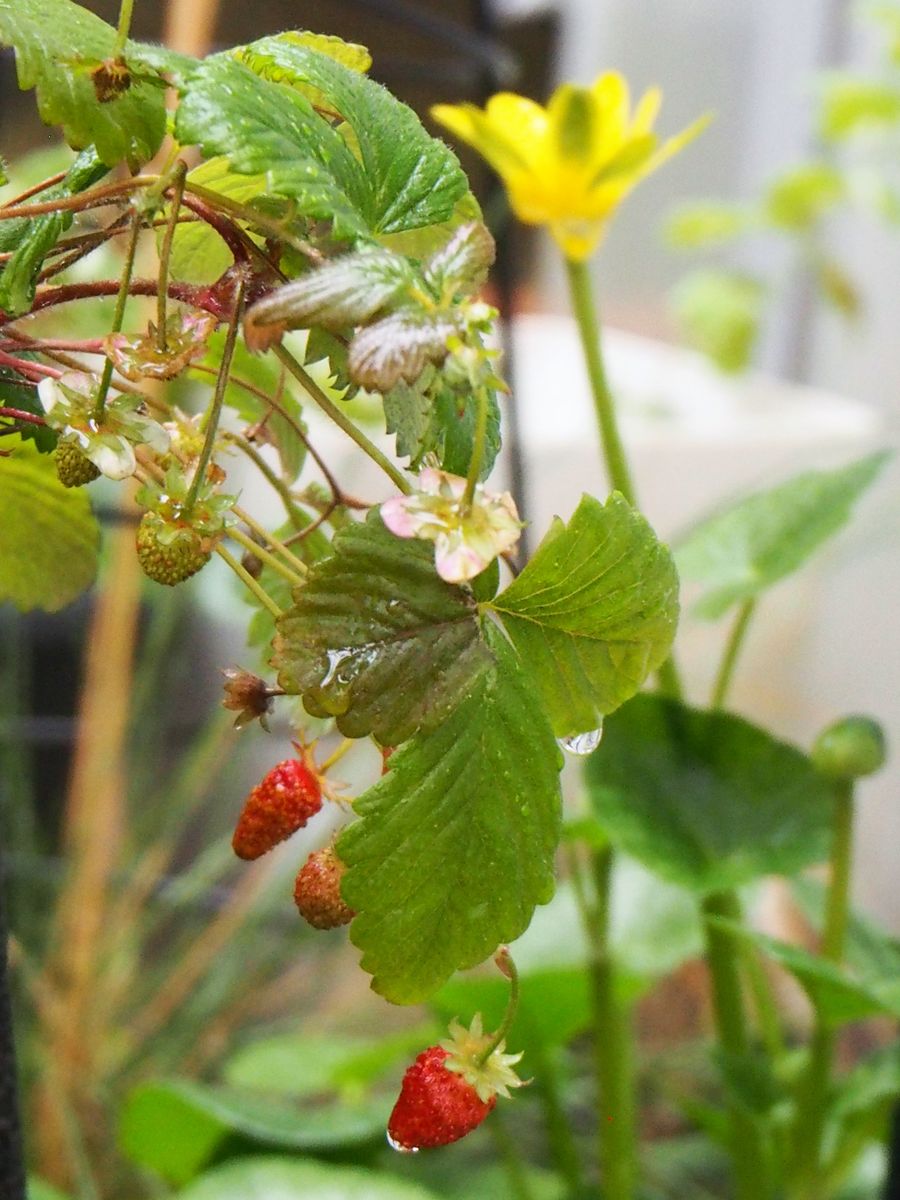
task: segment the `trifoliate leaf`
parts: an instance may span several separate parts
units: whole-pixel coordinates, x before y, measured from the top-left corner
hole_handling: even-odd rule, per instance
[[[336,237],[352,238],[368,232],[364,214],[368,197],[364,172],[339,133],[314,111],[309,101],[298,93],[262,79],[227,54],[208,57],[186,81],[176,117],[176,135],[183,144],[198,144],[206,156],[227,156],[236,172],[247,175],[266,174],[271,192],[295,198],[299,212],[308,217],[333,221]]]
[[[405,741],[418,729],[432,729],[443,721],[489,666],[492,659],[482,640],[473,597],[467,590],[444,583],[435,572],[433,548],[426,543],[395,538],[375,514],[364,524],[356,523],[334,537],[333,556],[311,569],[307,582],[294,592],[294,606],[279,619],[275,661],[281,688],[303,696],[306,708],[313,716],[333,715],[345,736],[358,737],[373,733],[383,745],[396,745]]]
[[[46,256],[73,221],[73,213],[60,211],[47,213],[23,222],[16,241],[16,249],[3,268],[0,277],[0,308],[13,316],[28,312],[34,301],[37,280]],[[107,167],[91,147],[79,155],[59,185],[40,194],[41,201],[71,196],[91,186],[107,173]],[[20,221],[12,221],[13,225],[20,226]]]
[[[846,190],[843,176],[833,167],[824,163],[811,163],[790,169],[770,185],[764,199],[764,213],[771,223],[781,228],[793,231],[804,231],[809,229],[824,215],[842,200]]]
[[[279,37],[269,37],[254,43],[245,49],[268,60],[272,67],[288,72],[291,78],[318,89],[353,132],[364,172],[367,196],[363,211],[372,234],[389,234],[449,220],[457,201],[468,192],[467,181],[455,156],[444,143],[428,135],[415,113],[378,84],[328,55]]]
[[[112,57],[116,38],[115,30],[81,5],[68,0],[0,0],[0,44],[15,47],[19,87],[24,90],[36,88],[39,114],[46,125],[61,125],[67,142],[77,150],[93,144],[103,162],[111,167],[124,160],[135,165],[151,159],[160,146],[165,130],[164,92],[150,82],[134,79],[128,89],[112,101],[102,102],[98,99],[88,65]],[[127,60],[131,44],[125,50]]]
[[[0,602],[9,600],[22,611],[38,608],[55,612],[72,601],[93,582],[97,568],[99,531],[84,489],[67,489],[58,481],[52,457],[39,454],[31,443],[22,443],[14,438],[4,438],[4,448],[14,450],[10,457],[0,459]]]
[[[635,693],[649,673],[666,660],[675,632],[678,614],[678,581],[672,559],[645,519],[615,492],[605,504],[585,495],[567,527],[558,518],[522,573],[492,602],[539,693],[558,737],[594,730],[608,714]]]
[[[693,530],[676,550],[676,562],[684,578],[704,583],[706,591],[694,609],[698,616],[716,620],[734,604],[751,600],[800,567],[829,537],[838,532],[851,516],[853,505],[874,481],[890,455],[880,452],[836,470],[806,472],[769,491],[758,493],[707,519]]]
[[[730,889],[767,874],[788,874],[828,857],[834,793],[804,754],[743,720],[727,713],[698,711],[659,696],[640,695],[607,720],[602,741],[587,763],[587,780],[595,814],[614,844],[664,878],[701,894]]]
[[[736,372],[746,368],[757,340],[765,296],[765,287],[760,281],[742,274],[723,270],[703,269],[689,273],[677,286],[671,295],[675,317],[690,344],[705,354],[723,371]]]
[[[374,989],[396,1003],[415,1003],[433,993],[455,970],[471,967],[484,960],[499,944],[513,940],[527,928],[535,905],[549,901],[553,891],[553,859],[560,829],[559,754],[550,727],[535,702],[531,686],[500,631],[488,625],[484,633],[495,659],[484,667],[435,730],[419,733],[390,759],[390,767],[383,779],[354,803],[359,817],[340,837],[337,852],[348,868],[341,890],[358,915],[351,927],[351,941],[363,951],[362,966],[373,975]]]

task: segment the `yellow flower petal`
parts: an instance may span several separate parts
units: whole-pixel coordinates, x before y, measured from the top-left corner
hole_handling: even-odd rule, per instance
[[[647,133],[651,129],[658,114],[662,99],[662,92],[657,86],[647,90],[641,98],[635,109],[631,125],[631,135]]]
[[[495,127],[484,112],[471,104],[457,105],[436,105],[431,110],[432,117],[461,140],[471,146],[506,180],[509,175],[528,169],[528,164],[515,144],[506,135],[504,129]]]

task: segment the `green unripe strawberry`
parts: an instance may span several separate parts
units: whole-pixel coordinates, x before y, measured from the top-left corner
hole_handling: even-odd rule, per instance
[[[136,541],[138,558],[146,576],[158,583],[173,587],[198,572],[209,560],[212,554],[204,547],[204,540],[188,525],[175,525],[154,513],[145,513],[137,530]]]
[[[820,733],[811,751],[812,762],[822,773],[835,780],[849,780],[876,773],[884,764],[887,752],[884,732],[877,722],[865,716],[853,715],[839,720]]]
[[[88,458],[74,442],[66,440],[59,440],[54,454],[55,464],[58,478],[63,485],[68,488],[78,487],[88,483],[99,477],[100,472],[93,462]]]

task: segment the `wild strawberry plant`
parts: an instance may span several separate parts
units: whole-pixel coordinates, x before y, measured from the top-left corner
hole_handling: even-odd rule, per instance
[[[858,1147],[858,1126],[837,1116],[829,1092],[835,1026],[850,1016],[897,1010],[883,979],[844,972],[852,779],[879,767],[883,752],[877,727],[858,720],[828,733],[813,759],[722,709],[742,640],[761,596],[839,528],[884,461],[877,455],[837,471],[809,473],[731,508],[696,530],[679,551],[682,573],[704,585],[701,616],[736,615],[710,705],[688,708],[671,652],[679,613],[676,562],[639,511],[604,367],[587,263],[627,191],[699,131],[699,124],[660,147],[653,128],[660,96],[650,91],[632,111],[625,81],[606,73],[591,88],[561,87],[545,109],[519,96],[496,96],[485,109],[438,107],[434,117],[481,152],[503,177],[517,217],[549,228],[565,258],[613,494],[583,499],[567,522],[556,518],[527,564],[515,559],[521,525],[513,499],[486,482],[500,448],[502,376],[492,334],[496,315],[481,297],[494,245],[454,153],[368,74],[368,52],[325,35],[290,32],[197,60],[128,39],[129,4],[115,30],[70,0],[0,0],[0,41],[14,48],[20,81],[77,154],[67,169],[0,207],[1,595],[21,608],[61,608],[92,581],[99,539],[87,492],[116,480],[139,507],[135,554],[151,581],[176,587],[219,560],[237,576],[255,609],[249,632],[274,675],[229,669],[225,702],[242,725],[264,724],[275,706],[300,701],[297,735],[331,721],[349,743],[370,738],[383,752],[382,774],[348,803],[343,829],[299,868],[294,900],[314,927],[348,926],[376,992],[399,1005],[429,1000],[458,971],[494,959],[510,983],[506,1014],[488,1034],[479,1016],[422,1052],[408,1071],[389,1126],[394,1146],[409,1150],[453,1142],[478,1125],[518,1081],[505,1048],[521,986],[507,949],[553,895],[561,831],[560,748],[586,756],[590,809],[567,828],[568,873],[591,949],[585,964],[602,1110],[598,1124],[603,1195],[618,1200],[637,1195],[635,1111],[625,970],[611,949],[610,886],[620,852],[693,897],[712,975],[725,1108],[715,1127],[733,1155],[734,1194],[741,1199],[833,1194]],[[236,814],[235,852],[254,859],[316,818],[324,800],[342,802],[328,772],[346,746],[325,760],[301,739],[296,757],[275,764]],[[788,874],[832,856],[823,958],[758,936],[743,923],[739,888],[769,874]],[[778,1022],[756,954],[785,965],[811,993],[817,1029],[800,1067],[780,1061]],[[316,449],[303,413],[318,407],[384,474],[381,497],[357,497]],[[755,1108],[749,1096],[756,1042],[741,978],[749,962],[767,1048],[766,1080],[783,1080],[783,1104]],[[233,479],[235,455],[243,456],[284,502],[284,522],[271,530],[244,507]],[[591,1175],[547,1092],[553,1154],[572,1196],[584,1193]],[[362,389],[380,405],[394,455],[372,442],[350,403]],[[585,1027],[562,1013],[549,1038],[552,1047]],[[531,1004],[531,1030],[548,1025]]]

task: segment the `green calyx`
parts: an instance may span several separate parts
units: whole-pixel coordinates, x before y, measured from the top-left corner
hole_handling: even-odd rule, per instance
[[[856,715],[840,719],[821,732],[814,743],[811,753],[813,763],[821,773],[835,780],[848,780],[870,775],[881,769],[886,759],[886,740],[882,727],[872,718]]]

